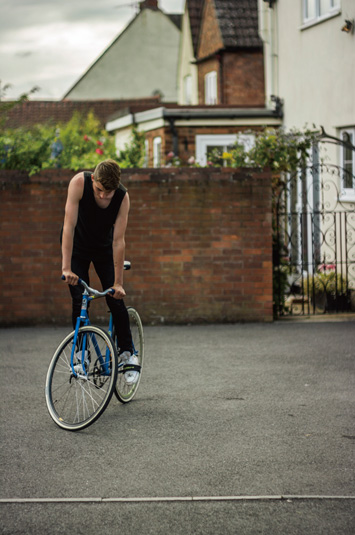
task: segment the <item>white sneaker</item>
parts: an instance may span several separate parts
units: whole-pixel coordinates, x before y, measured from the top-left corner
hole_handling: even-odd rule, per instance
[[[125,366],[128,365],[139,365],[139,361],[137,357],[133,354],[132,354],[128,351],[124,351],[120,356]],[[138,381],[139,375],[139,371],[133,370],[129,370],[124,373],[124,378],[127,384],[132,385],[130,384],[134,384]]]

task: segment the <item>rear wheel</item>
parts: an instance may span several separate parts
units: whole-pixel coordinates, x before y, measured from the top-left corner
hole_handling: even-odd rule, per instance
[[[140,383],[142,372],[144,357],[144,347],[143,326],[138,312],[133,307],[128,307],[128,312],[134,350],[134,354],[138,361],[138,366],[140,366],[140,371],[137,382],[133,384],[128,384],[125,379],[124,370],[124,364],[118,356],[118,371],[115,389],[115,394],[118,400],[123,403],[126,403],[132,400],[138,389]],[[117,348],[117,339],[114,333],[114,340]]]
[[[50,414],[55,423],[61,428],[72,431],[80,430],[92,424],[105,410],[112,396],[115,387],[117,374],[117,354],[115,346],[110,336],[103,329],[93,326],[84,326],[79,329],[75,350],[75,354],[72,368],[71,357],[74,340],[75,331],[68,335],[58,347],[53,357],[48,370],[45,391],[47,406]],[[84,366],[80,365],[79,355],[85,355]]]

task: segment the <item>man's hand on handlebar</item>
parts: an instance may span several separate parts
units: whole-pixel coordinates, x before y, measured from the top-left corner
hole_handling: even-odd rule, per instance
[[[78,284],[79,277],[76,274],[69,270],[63,270],[62,275],[62,279],[64,276],[64,279],[66,283],[74,286]]]
[[[123,288],[120,284],[115,284],[117,285],[112,286],[112,289],[116,291],[115,292],[112,296],[113,297],[116,299],[123,299],[126,295],[126,294]]]

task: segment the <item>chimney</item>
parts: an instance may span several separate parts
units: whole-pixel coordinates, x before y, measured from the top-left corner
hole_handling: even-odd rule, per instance
[[[144,1],[140,2],[140,11],[141,11],[146,8],[154,10],[158,10],[158,0],[142,0]]]

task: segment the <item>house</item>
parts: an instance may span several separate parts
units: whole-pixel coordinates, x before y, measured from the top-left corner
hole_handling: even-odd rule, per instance
[[[333,137],[340,138],[349,137],[349,141],[355,146],[355,37],[354,28],[355,4],[353,0],[285,0],[281,2],[274,0],[258,0],[260,32],[264,45],[266,103],[270,105],[272,94],[283,100],[283,124],[286,130],[293,128],[303,129],[307,125],[319,130],[322,125],[326,133]],[[343,167],[348,166],[346,151],[335,145],[327,147],[327,159]],[[355,185],[347,183],[338,183],[343,200],[350,199],[355,200]],[[355,162],[352,161],[352,170],[354,175]]]
[[[122,32],[65,95],[64,99],[74,100],[123,99],[142,98],[159,95],[164,102],[177,102],[177,66],[180,35],[181,15],[168,15],[159,9],[157,0],[145,0],[140,3],[140,10],[138,14]]]
[[[332,289],[334,296],[347,296],[350,290],[355,295],[355,248],[354,244],[355,212],[355,35],[354,27],[355,0],[258,0],[260,35],[263,41],[265,72],[266,105],[270,105],[272,94],[283,102],[283,125],[285,130],[310,128],[319,133],[317,141],[312,148],[307,167],[289,179],[279,203],[282,208],[280,216],[280,235],[289,254],[291,271],[299,276],[301,288],[307,293],[307,284],[318,277],[338,279],[340,283]],[[316,306],[312,295],[311,307]]]
[[[159,108],[138,113],[119,114],[106,124],[108,130],[115,133],[118,151],[126,145],[133,125],[146,134],[147,165],[158,167],[166,162],[168,153],[174,153],[184,164],[193,157],[200,165],[206,165],[211,150],[227,151],[237,139],[246,144],[254,142],[250,131],[281,124],[282,111],[273,104],[265,107],[263,44],[258,33],[258,21],[257,0],[186,0],[179,53],[178,78],[178,104],[165,104]]]

